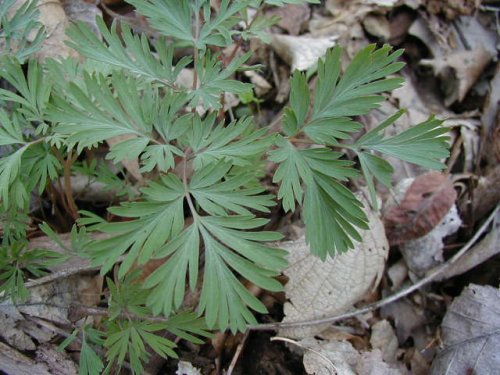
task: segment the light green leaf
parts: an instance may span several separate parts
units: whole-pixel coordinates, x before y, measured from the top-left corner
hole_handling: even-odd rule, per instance
[[[99,39],[85,22],[79,22],[71,26],[67,32],[72,41],[67,44],[84,56],[110,65],[114,67],[124,69],[153,81],[157,81],[169,86],[175,86],[175,80],[182,69],[190,63],[190,58],[184,57],[173,67],[173,47],[169,46],[164,38],[160,38],[158,42],[153,44],[156,55],[152,53],[148,38],[145,34],[137,35],[133,34],[129,26],[124,23],[120,23],[120,36],[117,31],[117,25],[115,21],[109,31],[101,17],[97,17],[96,22],[106,44]]]
[[[266,135],[266,129],[256,130],[252,118],[248,117],[242,118],[225,126],[222,122],[216,126],[211,125],[215,119],[213,116],[209,121],[205,120],[205,125],[198,122],[193,122],[192,127],[193,127],[190,145],[195,153],[194,166],[197,170],[215,162],[222,161],[230,162],[234,165],[243,166],[248,166],[255,163],[255,159],[260,157],[269,147],[272,143],[272,138]],[[206,127],[202,133],[202,127]]]
[[[385,46],[376,50],[374,45],[370,45],[358,53],[353,59],[344,74],[341,74],[341,48],[337,47],[328,51],[325,58],[320,60],[318,64],[318,76],[312,120],[327,118],[352,116],[366,114],[371,110],[378,107],[384,99],[379,93],[392,90],[400,86],[405,81],[400,78],[388,78],[389,75],[397,72],[403,67],[405,63],[395,62],[402,54],[402,50],[391,53],[391,46]]]
[[[260,186],[253,188],[246,187],[250,184],[255,181],[255,176],[250,173],[243,173],[228,177],[225,177],[231,169],[231,165],[226,163],[218,163],[202,169],[197,172],[193,177],[189,186],[189,191],[203,210],[212,215],[227,216],[230,212],[242,215],[251,215],[250,209],[262,212],[269,212],[269,207],[274,206],[273,196],[260,194],[266,190]]]
[[[279,238],[275,233],[263,232],[258,233],[241,231],[239,229],[252,229],[261,225],[267,221],[239,216],[223,217],[207,216],[199,218],[201,225],[200,230],[205,249],[205,265],[202,292],[198,309],[200,313],[204,311],[208,327],[216,327],[222,330],[228,327],[234,332],[238,330],[242,331],[246,329],[246,324],[255,324],[255,319],[249,308],[262,313],[266,312],[265,306],[240,282],[233,272],[236,272],[257,285],[268,290],[277,291],[282,290],[282,285],[272,277],[279,275],[279,269],[285,266],[284,251],[270,248],[258,242],[275,240]]]
[[[112,214],[134,219],[129,221],[98,224],[97,229],[105,233],[113,234],[112,237],[102,240],[92,241],[88,246],[89,253],[93,260],[94,264],[102,265],[101,272],[105,275],[122,254],[129,250],[127,255],[120,268],[119,274],[121,278],[130,270],[133,263],[144,264],[170,239],[176,236],[182,229],[184,225],[184,212],[183,208],[184,190],[182,183],[176,176],[170,174],[163,177],[160,182],[152,182],[149,187],[142,189],[146,200],[141,202],[130,202],[108,209]]]

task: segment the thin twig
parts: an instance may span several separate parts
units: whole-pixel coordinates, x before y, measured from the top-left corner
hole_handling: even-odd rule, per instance
[[[244,335],[241,342],[240,343],[237,348],[230,364],[226,373],[226,375],[232,375],[232,373],[243,350],[245,344],[247,340],[250,333],[251,332],[247,330]]]
[[[470,240],[449,260],[433,270],[426,276],[410,286],[401,290],[400,291],[377,302],[356,310],[343,314],[317,319],[303,321],[280,323],[281,322],[254,325],[247,328],[250,330],[277,330],[281,328],[289,328],[309,326],[324,324],[329,324],[341,320],[354,317],[380,308],[400,299],[419,289],[425,285],[431,282],[439,275],[455,263],[474,245],[479,238],[486,230],[495,217],[500,207],[498,204],[494,210]]]
[[[74,275],[87,272],[100,270],[101,266],[83,265],[85,266],[80,266],[68,268],[60,271],[55,272],[43,277],[33,280],[26,282],[25,285],[28,289],[49,283],[62,279],[67,278]],[[116,263],[121,263],[125,258],[125,256],[120,256]]]

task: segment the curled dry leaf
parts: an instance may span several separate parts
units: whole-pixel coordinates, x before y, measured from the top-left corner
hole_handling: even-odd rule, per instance
[[[494,287],[471,284],[463,290],[462,294],[453,301],[446,314],[441,325],[444,348],[437,356],[432,365],[431,374],[435,375],[442,374],[496,374],[500,368],[500,357],[497,352],[500,345],[500,289]]]
[[[435,75],[440,78],[443,91],[445,95],[445,105],[448,106],[457,101],[461,102],[474,84],[475,84],[481,74],[491,60],[491,54],[481,45],[475,49],[455,52],[441,58],[431,59],[424,59],[419,63],[424,66],[428,66],[432,68]]]
[[[310,320],[343,313],[352,308],[355,303],[360,301],[368,292],[378,285],[383,272],[388,251],[388,245],[383,225],[376,213],[368,211],[370,229],[361,233],[363,241],[356,244],[355,248],[344,254],[340,254],[333,258],[329,257],[323,262],[318,257],[311,255],[303,237],[297,241],[285,242],[280,246],[289,251],[289,266],[284,272],[289,279],[285,287],[285,293],[290,302],[285,303],[284,308],[285,316],[283,323]],[[307,337],[320,332],[329,325],[316,325],[296,328],[285,328],[280,331],[280,336],[297,337]]]
[[[374,324],[371,328],[372,331],[370,339],[370,343],[373,349],[378,349],[381,351],[383,360],[386,362],[391,363],[396,361],[397,352],[399,345],[398,340],[394,331],[391,325],[388,321],[384,319]]]
[[[314,38],[307,36],[292,36],[276,34],[273,34],[271,44],[275,51],[284,61],[290,65],[292,70],[306,70],[311,67],[325,54],[327,50],[335,45],[336,37],[324,37]]]
[[[179,361],[178,365],[178,369],[176,371],[176,375],[201,375],[201,371],[197,368],[193,366],[190,362],[184,361]]]
[[[291,35],[295,36],[299,34],[303,26],[309,19],[311,11],[307,4],[288,4],[281,7],[275,7],[271,8],[266,11],[266,16],[271,17],[278,16],[280,20],[277,25],[288,32]]]
[[[397,245],[409,240],[421,237],[428,233],[438,225],[445,217],[454,203],[457,195],[452,183],[447,176],[439,172],[431,172],[420,176],[415,179],[409,188],[400,204],[392,207],[387,210],[384,215],[384,223],[387,236],[391,245]]]
[[[394,367],[383,361],[382,353],[377,349],[367,352],[358,352],[348,341],[320,341],[313,338],[307,338],[300,341],[299,346],[305,349],[303,361],[305,369],[308,374],[323,375],[330,375],[334,374],[345,375],[399,375],[406,374],[407,372],[394,366]]]

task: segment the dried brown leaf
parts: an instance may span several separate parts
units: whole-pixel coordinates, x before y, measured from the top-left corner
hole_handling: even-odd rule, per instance
[[[500,368],[500,357],[497,352],[500,345],[500,289],[494,287],[471,284],[454,300],[444,318],[441,326],[444,349],[437,356],[432,365],[431,374],[435,375],[442,374],[496,374]]]
[[[271,17],[276,16],[280,18],[280,21],[278,22],[278,26],[287,31],[291,35],[297,36],[300,32],[305,22],[309,21],[310,13],[310,7],[306,4],[288,4],[281,7],[277,7],[271,8],[266,11],[266,16]]]
[[[390,244],[395,245],[424,236],[437,226],[447,214],[454,203],[457,195],[452,183],[447,176],[439,172],[430,172],[416,178],[406,193],[404,198],[400,204],[389,209],[384,215],[384,224]]]

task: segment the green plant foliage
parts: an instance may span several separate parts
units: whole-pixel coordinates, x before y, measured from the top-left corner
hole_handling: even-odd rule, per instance
[[[400,50],[372,45],[361,50],[344,70],[341,66],[342,47],[334,47],[318,62],[316,71],[292,73],[291,94],[282,119],[282,129],[257,125],[252,116],[236,117],[224,109],[226,95],[232,94],[256,103],[251,84],[240,81],[240,71],[259,68],[246,65],[252,55],[239,50],[244,41],[254,37],[269,39],[264,29],[278,20],[265,18],[260,8],[302,2],[298,0],[222,0],[217,8],[208,0],[129,0],[161,36],[154,41],[116,21],[109,30],[102,19],[97,19],[102,41],[82,22],[70,27],[68,44],[86,58],[85,62],[69,59],[39,63],[30,57],[40,43],[23,43],[28,31],[37,29],[35,2],[28,2],[12,17],[6,15],[14,0],[4,0],[0,9],[0,38],[7,40],[5,56],[0,58],[0,77],[14,88],[0,90],[0,214],[4,231],[0,262],[0,292],[15,301],[27,298],[25,276],[39,277],[59,257],[44,250],[27,250],[26,234],[30,224],[30,203],[34,195],[62,205],[75,217],[81,215],[71,232],[71,246],[65,246],[47,223],[40,228],[66,251],[89,259],[107,279],[109,294],[101,325],[79,327],[63,344],[76,340],[81,345],[80,366],[82,374],[110,372],[126,366],[141,374],[152,351],[164,357],[176,357],[173,335],[199,344],[209,329],[242,331],[256,322],[253,312],[266,313],[265,305],[244,286],[247,281],[269,291],[283,290],[276,278],[287,264],[285,252],[270,244],[282,235],[266,230],[271,210],[299,211],[306,225],[306,238],[312,253],[323,259],[352,249],[369,225],[362,204],[346,184],[362,175],[376,207],[375,180],[390,187],[393,168],[382,156],[391,156],[431,169],[443,169],[443,159],[448,156],[447,131],[435,117],[390,137],[384,132],[404,113],[400,111],[352,142],[364,126],[353,118],[380,107],[385,93],[402,85]],[[82,210],[66,183],[77,173],[105,184],[120,197],[106,211]],[[127,162],[138,160],[142,179],[136,186],[127,171]],[[184,69],[192,69],[192,83],[180,85],[179,78]],[[150,274],[140,275],[141,269],[155,260],[160,265]],[[200,296],[196,306],[186,306],[187,295],[197,292]],[[176,58],[179,47],[188,47],[192,56]],[[269,170],[278,195],[269,194]],[[106,141],[116,136],[122,139],[107,148]],[[308,78],[318,75],[312,92]],[[250,8],[256,8],[256,17],[249,20]]]
[[[47,274],[46,269],[51,266],[62,263],[67,258],[65,255],[52,251],[44,249],[28,249],[27,244],[22,241],[17,241],[5,246],[0,247],[0,282],[0,298],[10,297],[14,300],[25,301],[29,296],[29,292],[24,283],[27,276],[31,275],[35,277],[39,277]]]
[[[45,38],[45,32],[43,27],[38,21],[38,17],[37,0],[30,0],[25,2],[12,14],[12,10],[17,0],[2,0],[0,3],[0,50],[3,49],[22,62],[31,55],[40,49]],[[34,33],[35,37],[29,37]]]

